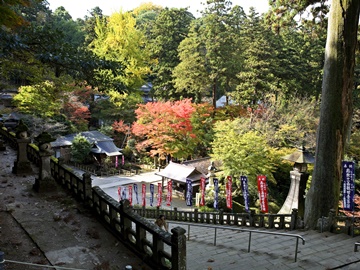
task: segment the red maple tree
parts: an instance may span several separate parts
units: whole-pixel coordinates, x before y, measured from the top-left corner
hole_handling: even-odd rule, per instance
[[[192,116],[196,110],[195,105],[191,103],[191,99],[185,99],[180,101],[156,102],[151,102],[139,105],[139,108],[135,111],[137,120],[132,127],[132,133],[138,137],[140,141],[137,145],[138,150],[151,147],[150,153],[152,156],[157,155],[164,155],[169,154],[177,158],[185,158],[191,154],[194,144],[196,144],[196,136],[193,130],[191,119]]]

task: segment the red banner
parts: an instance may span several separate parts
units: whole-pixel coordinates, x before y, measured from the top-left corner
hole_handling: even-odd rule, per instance
[[[203,177],[201,177],[200,182],[200,190],[201,194],[200,201],[200,206],[204,206],[205,204],[205,189],[206,181],[205,183],[206,179]]]
[[[166,196],[167,203],[166,201],[167,206],[171,206],[172,200],[172,182],[170,179],[167,184],[167,198]]]
[[[157,201],[157,207],[160,207],[162,203],[162,184],[160,183],[158,183],[158,192],[157,196],[158,194]]]
[[[268,213],[268,202],[267,198],[268,196],[266,180],[266,176],[262,175],[258,175],[257,178],[258,191],[259,195],[260,205],[261,212],[266,213]]]
[[[227,208],[232,209],[232,178],[231,176],[227,176],[226,189],[226,198]]]
[[[128,188],[128,192],[129,198],[130,206],[132,206],[132,195],[133,194],[132,190],[133,192],[132,187],[133,189],[132,185],[129,185]]]
[[[121,195],[121,188],[119,185],[118,190],[118,198],[119,202],[120,202],[122,198]]]
[[[146,205],[146,184],[142,184],[142,206],[145,207]]]

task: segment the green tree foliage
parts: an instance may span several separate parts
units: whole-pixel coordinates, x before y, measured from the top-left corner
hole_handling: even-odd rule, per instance
[[[76,135],[72,143],[71,148],[71,157],[74,162],[80,163],[84,163],[89,159],[89,155],[91,151],[92,146],[90,142],[88,142],[86,138],[80,134]]]
[[[113,74],[111,70],[107,71],[105,70],[102,72],[112,80],[124,85],[130,90],[137,89],[144,83],[144,77],[150,73],[149,64],[149,55],[146,47],[144,34],[136,28],[136,19],[128,12],[119,12],[117,13],[113,13],[107,20],[99,18],[97,18],[97,23],[95,30],[97,36],[90,45],[90,49],[97,55],[100,57],[110,61],[114,61],[124,65],[124,73],[120,74]]]
[[[252,108],[257,108],[259,102],[266,100],[270,96],[275,95],[277,90],[274,72],[278,67],[277,58],[277,52],[273,42],[273,33],[263,25],[262,20],[252,7],[249,14],[242,25],[242,43],[246,48],[243,53],[243,59],[242,70],[237,75],[239,82],[235,91],[230,94],[233,99],[239,104]]]
[[[253,130],[245,130],[241,129],[240,119],[217,122],[215,125],[214,130],[215,134],[212,146],[213,155],[211,155],[214,160],[221,160],[222,164],[223,176],[232,175],[238,191],[240,190],[240,184],[239,180],[241,175],[246,175],[249,180],[249,191],[254,199],[256,196],[256,180],[258,175],[266,175],[269,181],[276,183],[272,173],[275,171],[275,164],[272,163],[273,158],[271,154],[271,148],[267,144],[265,136]]]
[[[212,97],[212,102],[215,109],[216,105],[216,98],[226,91],[230,93],[232,86],[236,84],[236,74],[240,71],[241,65],[241,49],[239,36],[240,34],[240,25],[245,15],[241,7],[237,7],[231,8],[231,2],[223,0],[213,0],[208,2],[202,18],[195,22],[192,26],[189,33],[189,37],[184,40],[179,47],[179,54],[182,62],[176,67],[173,73],[175,82],[175,86],[180,93],[193,93],[197,99],[201,98],[204,94]],[[222,92],[218,91],[222,89]]]
[[[250,186],[252,194],[256,197],[256,176],[260,174],[266,174],[269,180],[269,188],[271,191],[271,197],[279,206],[283,203],[286,197],[289,186],[289,172],[292,164],[285,163],[282,157],[293,152],[303,145],[312,152],[315,148],[315,133],[318,121],[317,109],[317,103],[313,101],[304,99],[294,99],[291,106],[285,106],[279,101],[271,103],[269,99],[266,103],[266,106],[259,106],[254,110],[250,110],[246,113],[242,112],[240,117],[229,120],[217,121],[214,128],[215,136],[214,141],[212,145],[213,157],[219,160],[223,161],[224,166],[223,170],[225,175],[233,175],[237,180],[239,175],[243,174],[248,176],[250,180]]]
[[[135,16],[136,20],[136,24],[137,28],[144,32],[147,37],[149,37],[150,33],[150,32],[157,17],[161,12],[163,9],[163,7],[154,4],[150,2],[146,3],[143,3],[132,11],[132,14]]]
[[[96,18],[103,19],[103,17],[102,10],[97,6],[89,11],[89,15],[86,15],[84,19],[84,23],[83,30],[85,34],[85,41],[84,45],[85,47],[89,46],[92,41],[96,38],[96,34],[95,30],[96,24]]]
[[[153,73],[154,79],[152,79],[154,96],[157,98],[163,98],[166,100],[172,98],[176,98],[175,88],[174,87],[172,77],[172,70],[179,64],[180,60],[177,52],[180,42],[186,37],[189,30],[189,26],[194,17],[185,9],[172,9],[164,8],[156,18],[150,31],[150,43],[151,57],[157,60],[153,67]]]
[[[65,9],[65,8],[61,6],[56,9],[53,14],[54,26],[55,26],[61,30],[64,36],[64,42],[72,44],[75,48],[82,46],[85,40],[85,34],[83,30],[82,29],[84,26],[84,22],[81,20],[74,21],[71,16]]]
[[[353,82],[354,74],[354,70],[355,50],[357,42],[357,36],[353,33],[357,33],[360,8],[360,2],[353,0],[347,0],[343,1],[332,1],[329,17],[327,36],[326,49],[322,87],[319,128],[317,134],[317,141],[315,159],[315,166],[311,186],[307,194],[305,208],[305,225],[309,228],[316,229],[318,219],[329,214],[330,209],[338,209],[339,202],[341,173],[341,161],[344,156],[344,151],[346,143],[346,138],[348,137],[353,110],[353,102],[352,98],[354,86]],[[309,5],[317,3],[324,5],[325,1],[307,0],[303,0],[296,3],[293,1],[279,0],[273,2],[275,14],[278,18],[277,22],[272,21],[276,29],[280,29],[278,22],[285,22],[296,14],[305,10]]]
[[[183,97],[194,97],[195,102],[200,102],[203,96],[207,96],[212,83],[208,75],[205,63],[205,55],[206,49],[200,38],[200,27],[202,23],[201,19],[200,19],[193,22],[189,31],[188,37],[181,42],[179,46],[179,53],[180,63],[173,69],[174,84],[177,92]]]
[[[91,104],[92,117],[103,121],[105,125],[111,125],[115,121],[123,120],[127,123],[131,123],[135,121],[135,109],[137,108],[138,104],[142,103],[142,98],[139,92],[131,93],[120,93],[114,90],[106,91],[106,98],[99,99],[95,101]]]
[[[14,96],[14,102],[15,104],[21,112],[45,118],[54,116],[59,115],[62,107],[63,99],[63,92],[59,90],[62,89],[53,82],[49,81],[45,81],[45,82],[30,86],[23,86],[19,88],[19,93]]]

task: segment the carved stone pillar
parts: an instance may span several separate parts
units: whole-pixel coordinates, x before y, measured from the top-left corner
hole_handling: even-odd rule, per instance
[[[13,174],[29,174],[33,172],[30,161],[28,160],[27,153],[27,146],[31,141],[29,137],[28,139],[27,127],[21,122],[20,122],[16,130],[17,150],[17,159],[14,163],[12,170]]]
[[[290,187],[287,198],[286,199],[282,207],[279,212],[279,214],[288,214],[292,213],[293,209],[298,209],[298,213],[299,217],[303,217],[304,215],[305,198],[304,198],[306,186],[307,181],[309,177],[309,173],[302,173],[298,171],[294,170],[290,172],[290,181],[291,179]]]
[[[173,242],[172,249],[172,269],[181,270],[186,270],[186,234],[185,236],[186,230],[180,227],[176,227],[171,230],[172,233],[171,238],[172,244]]]
[[[55,188],[55,180],[51,177],[50,159],[53,153],[52,149],[51,148],[50,142],[55,140],[50,135],[50,134],[44,132],[35,138],[37,142],[38,140],[39,145],[40,165],[38,178],[35,179],[35,183],[33,186],[34,189],[39,192],[43,191],[52,190]]]

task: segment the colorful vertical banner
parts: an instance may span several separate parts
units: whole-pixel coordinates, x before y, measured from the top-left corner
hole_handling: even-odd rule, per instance
[[[193,194],[192,181],[190,179],[186,179],[186,205],[188,206],[192,206],[192,192]]]
[[[133,184],[133,188],[135,195],[136,200],[136,204],[139,204],[138,193],[138,185],[137,184]]]
[[[227,208],[232,209],[232,178],[231,176],[227,176],[226,187],[226,200]]]
[[[248,184],[248,180],[247,176],[241,176],[240,178],[241,184],[241,188],[243,195],[244,201],[245,211],[248,212],[250,211],[249,206],[249,199]]]
[[[122,189],[121,195],[122,193],[121,197],[122,195],[121,199],[123,200],[127,199],[127,195],[126,192],[127,194],[127,189],[125,185]]]
[[[206,179],[203,177],[201,177],[200,182],[200,190],[201,194],[200,201],[200,206],[204,206],[205,204],[205,193]]]
[[[124,158],[124,155],[122,155],[122,164],[123,166],[125,162]]]
[[[213,179],[214,185],[214,208],[217,209],[218,209],[218,200],[219,190],[219,186],[218,179],[216,178]]]
[[[119,185],[118,190],[118,197],[119,203],[122,199],[121,192],[121,188]]]
[[[145,207],[146,205],[146,184],[142,184],[142,206]]]
[[[157,200],[157,207],[161,207],[162,203],[162,184],[160,183],[158,183],[158,187]]]
[[[150,206],[153,206],[154,198],[154,184],[150,184]]]
[[[115,159],[115,168],[119,167],[118,166],[118,156],[116,156]]]
[[[351,161],[342,161],[342,185],[343,205],[343,209],[347,211],[354,211],[354,205],[355,185],[354,181],[355,179],[355,163]]]
[[[259,198],[260,202],[260,206],[261,212],[266,213],[268,213],[268,203],[267,196],[268,198],[267,189],[266,176],[262,175],[258,175],[260,176],[257,176],[257,182]]]
[[[130,184],[128,187],[128,191],[129,197],[130,206],[132,206],[132,203],[133,199],[132,201],[133,195],[133,188]]]
[[[171,206],[172,200],[172,182],[170,179],[167,184],[167,191],[166,204],[167,206]]]

